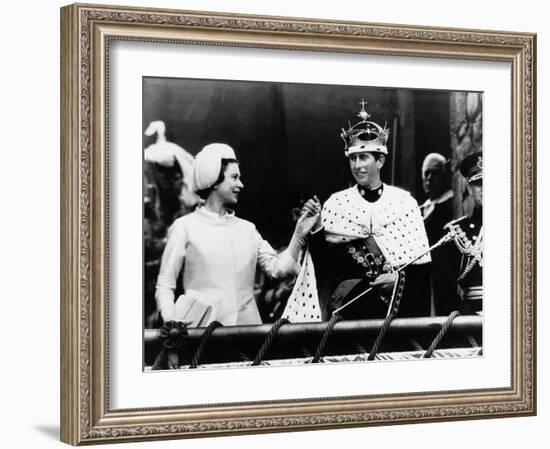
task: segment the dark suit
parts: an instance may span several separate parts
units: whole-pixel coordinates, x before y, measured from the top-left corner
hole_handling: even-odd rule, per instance
[[[355,262],[349,253],[345,245],[333,245],[326,242],[323,230],[309,237],[309,249],[314,260],[315,266],[320,305],[322,309],[324,319],[328,319],[333,311],[367,289],[374,279],[365,275],[365,268]],[[405,267],[405,286],[398,313],[400,317],[428,316],[430,312],[429,264],[413,265]],[[385,318],[388,308],[388,303],[382,300],[377,293],[371,292],[353,303],[339,313],[344,319],[356,319]]]
[[[457,289],[457,280],[460,260],[457,256],[457,251],[454,245],[449,243],[433,250],[431,254],[432,260],[430,269],[431,273],[432,294],[435,311],[436,316],[449,315],[452,311],[460,309],[460,301]],[[434,244],[445,234],[444,225],[453,220],[453,196],[446,200],[435,205],[433,210],[426,217],[426,208],[421,207],[424,219],[424,222],[430,246]]]

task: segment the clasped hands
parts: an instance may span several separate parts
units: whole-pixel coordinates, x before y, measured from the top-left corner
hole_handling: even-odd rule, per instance
[[[296,225],[295,232],[301,239],[305,239],[314,228],[316,228],[320,222],[321,214],[321,204],[318,198],[315,195],[313,198],[308,200],[301,209],[300,216],[297,221]]]

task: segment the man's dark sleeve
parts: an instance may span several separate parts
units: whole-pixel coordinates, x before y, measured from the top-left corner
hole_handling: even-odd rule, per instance
[[[351,256],[349,256],[344,245],[340,245],[331,244],[326,241],[324,231],[321,230],[314,234],[310,234],[308,241],[309,243],[309,250],[312,256],[316,272],[323,277],[345,279],[363,277],[364,273],[360,266],[353,263]]]
[[[308,240],[308,247],[314,263],[315,269],[317,276],[323,275],[327,275],[330,269],[330,265],[327,261],[328,257],[328,245],[326,241],[323,228],[317,232],[309,235]]]
[[[328,319],[331,312],[331,297],[337,286],[343,279],[347,279],[346,273],[349,269],[350,262],[346,259],[346,253],[340,245],[332,245],[326,242],[324,231],[323,229],[309,236],[308,242],[310,251],[315,269],[316,279],[320,305],[322,310],[323,319]]]

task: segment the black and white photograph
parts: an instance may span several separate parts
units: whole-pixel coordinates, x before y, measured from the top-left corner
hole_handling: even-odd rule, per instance
[[[31,409],[48,425],[59,391],[59,438],[67,444],[142,443],[181,445],[184,441],[269,447],[332,446],[349,441],[459,447],[492,444],[521,445],[520,419],[534,432],[540,425],[540,377],[545,361],[537,353],[542,312],[537,303],[537,265],[545,253],[537,248],[537,156],[538,136],[537,83],[540,77],[541,25],[522,9],[501,8],[502,15],[481,4],[463,5],[451,14],[439,4],[317,4],[286,2],[214,6],[185,2],[125,6],[77,4],[60,7],[55,51],[59,56],[59,114],[40,114],[31,121],[26,101],[5,110],[23,126],[10,128],[8,139],[51,136],[52,121],[59,117],[60,158],[48,166],[40,139],[40,170],[59,175],[59,204],[15,225],[34,229],[8,233],[19,257],[6,260],[23,268],[24,277],[9,279],[16,290],[29,284],[29,260],[42,252],[39,244],[24,252],[17,236],[32,236],[49,243],[39,224],[49,211],[59,222],[59,308],[44,307],[42,290],[33,290],[29,309],[37,320],[27,337],[43,340],[50,328],[57,329],[58,355],[37,351],[40,376],[32,369],[23,395],[12,392],[26,422]],[[18,339],[27,319],[23,315],[7,345],[28,362],[28,346]],[[52,183],[31,183],[36,205],[43,206],[40,196]],[[7,93],[18,96],[43,79],[31,70],[34,81]],[[57,391],[46,376],[48,363],[57,365]],[[56,260],[50,258],[37,270],[42,282]],[[21,203],[20,180],[6,190]],[[22,429],[13,432],[14,440],[35,435]]]
[[[144,77],[142,86],[143,166],[143,370],[234,368],[331,363],[483,357],[483,92],[216,79]]]

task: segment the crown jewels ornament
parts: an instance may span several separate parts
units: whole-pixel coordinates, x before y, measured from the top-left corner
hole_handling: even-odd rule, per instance
[[[365,109],[366,102],[363,98],[360,103],[361,109],[357,115],[361,120],[352,126],[348,123],[349,128],[346,131],[343,127],[340,134],[345,144],[345,155],[348,156],[353,153],[366,152],[375,152],[387,155],[388,152],[386,144],[390,132],[385,123],[383,128],[375,122],[367,120],[372,116]]]

